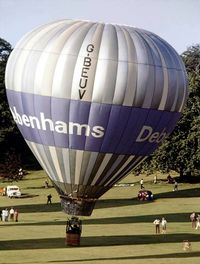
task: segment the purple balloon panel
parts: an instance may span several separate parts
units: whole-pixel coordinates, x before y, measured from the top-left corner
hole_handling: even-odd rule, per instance
[[[145,156],[150,155],[161,142],[171,133],[180,117],[181,113],[177,112],[170,112],[152,109],[146,109],[119,105],[103,104],[92,102],[88,102],[37,95],[7,90],[7,96],[12,114],[22,134],[26,140],[44,145],[81,150],[105,153],[137,155]]]

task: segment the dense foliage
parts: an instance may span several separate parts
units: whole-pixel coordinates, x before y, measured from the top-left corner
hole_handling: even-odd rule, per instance
[[[9,56],[12,50],[11,46],[8,42],[1,38],[0,39],[0,149],[1,153],[0,158],[0,168],[1,172],[6,170],[6,175],[9,167],[9,171],[17,170],[24,163],[28,162],[34,165],[38,165],[35,159],[31,153],[19,131],[11,115],[8,104],[6,95],[5,84],[5,74],[6,64]]]
[[[9,133],[9,132],[13,132],[14,127],[14,123],[11,118],[10,116],[10,112],[8,106],[7,99],[6,101],[5,86],[4,77],[5,73],[5,69],[7,61],[8,58],[12,50],[12,48],[10,44],[4,40],[0,38],[0,144],[6,140],[6,138]]]

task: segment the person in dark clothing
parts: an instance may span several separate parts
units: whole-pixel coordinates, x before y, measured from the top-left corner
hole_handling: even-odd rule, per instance
[[[52,204],[52,200],[50,199],[52,199],[52,195],[50,193],[47,197],[47,204]]]
[[[14,221],[17,222],[18,222],[19,213],[17,209],[15,209],[14,214]]]

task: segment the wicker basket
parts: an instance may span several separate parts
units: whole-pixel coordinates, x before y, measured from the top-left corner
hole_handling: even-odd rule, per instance
[[[66,245],[71,246],[79,246],[80,244],[80,234],[67,233],[66,236]]]

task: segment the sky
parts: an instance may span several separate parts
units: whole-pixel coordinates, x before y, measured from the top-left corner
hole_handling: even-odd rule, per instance
[[[0,0],[0,8],[1,12],[0,21],[0,37],[7,41],[14,47],[24,34],[41,25],[61,19],[78,19],[117,24],[124,24],[148,30],[160,36],[173,46],[179,54],[187,50],[187,48],[200,42],[200,0]]]

